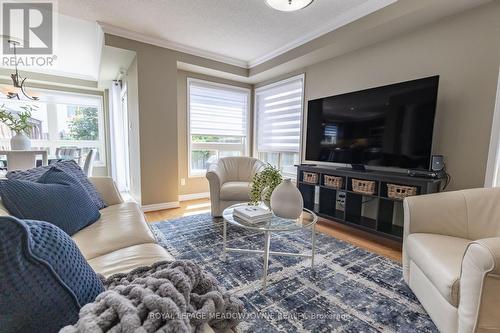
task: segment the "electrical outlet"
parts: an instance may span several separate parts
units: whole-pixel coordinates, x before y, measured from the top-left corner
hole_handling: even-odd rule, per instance
[[[180,184],[181,186],[185,186],[186,184],[186,179],[185,178],[181,178],[180,180]]]

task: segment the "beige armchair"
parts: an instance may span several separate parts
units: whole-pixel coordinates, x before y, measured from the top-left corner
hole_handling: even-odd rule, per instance
[[[404,278],[432,319],[442,333],[500,332],[500,188],[493,189],[475,189],[406,198],[404,202],[405,223],[404,228],[403,259]]]
[[[250,184],[255,174],[264,166],[263,162],[257,159],[248,157],[226,157],[220,159],[215,163],[211,164],[208,168],[206,175],[209,182],[211,206],[211,212],[212,216],[217,217],[221,216],[224,209],[234,204],[249,201],[250,188]]]

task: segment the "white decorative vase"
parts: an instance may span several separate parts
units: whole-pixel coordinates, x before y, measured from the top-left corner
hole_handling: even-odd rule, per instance
[[[16,133],[16,135],[11,138],[10,142],[11,146],[11,150],[30,150],[31,148],[31,142],[29,138],[29,137],[22,133]]]
[[[273,211],[275,215],[284,218],[295,219],[299,218],[303,210],[303,199],[301,194],[297,187],[292,183],[291,179],[284,179],[282,183],[275,188],[271,196],[271,206]]]

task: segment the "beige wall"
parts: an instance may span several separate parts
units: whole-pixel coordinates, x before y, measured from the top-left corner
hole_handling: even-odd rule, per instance
[[[177,61],[175,52],[159,47],[106,34],[105,39],[107,45],[135,51],[137,64],[137,85],[140,144],[140,156],[130,156],[131,162],[140,163],[141,205],[149,205],[176,202],[178,193],[178,183],[177,178],[178,174],[177,157],[178,153],[177,140],[177,83],[176,79],[177,71]]]
[[[493,113],[499,72],[500,54],[500,3],[496,2],[444,20],[412,33],[332,59],[310,66],[299,72],[305,72],[306,76],[305,95],[308,100],[403,81],[440,74],[440,81],[434,139],[433,154],[445,154],[448,170],[453,178],[449,189],[458,189],[483,186],[487,160]]]
[[[433,152],[444,154],[453,179],[450,189],[483,186],[500,58],[500,5],[498,1],[442,20],[410,33],[394,36],[390,40],[382,42],[330,59],[283,76],[304,72],[306,76],[306,100],[438,74],[441,76]],[[151,45],[106,34],[106,45],[132,50],[137,53],[138,87],[138,107],[140,138],[140,156],[130,156],[140,163],[142,205],[177,202],[179,193],[186,194],[205,192],[207,188],[203,179],[187,179],[186,114],[186,72],[177,71],[177,62],[182,61],[228,72],[244,77],[249,74],[247,70]],[[186,177],[186,187],[179,187],[180,179]]]
[[[253,87],[248,84],[222,79],[200,74],[183,71],[179,70],[177,74],[177,81],[178,125],[178,152],[179,156],[178,160],[179,172],[179,181],[184,178],[186,182],[185,186],[180,185],[179,192],[180,195],[192,194],[208,192],[209,190],[207,181],[205,177],[188,177],[188,151],[187,128],[187,78],[194,78],[219,83],[232,85],[250,89]]]
[[[248,70],[214,61],[113,35],[105,34],[105,45],[136,51],[137,70],[139,130],[140,136],[140,156],[130,156],[131,160],[140,164],[141,205],[167,204],[166,203],[174,204],[178,201],[179,187],[179,158],[178,130],[177,87],[178,83],[177,74],[177,61],[187,62],[243,76],[248,75]]]

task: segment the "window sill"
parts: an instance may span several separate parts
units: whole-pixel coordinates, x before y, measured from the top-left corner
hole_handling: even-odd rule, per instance
[[[204,178],[206,177],[206,172],[205,172],[201,174],[190,174],[188,175],[188,179]]]

